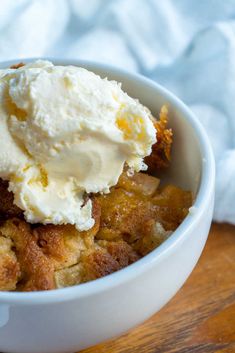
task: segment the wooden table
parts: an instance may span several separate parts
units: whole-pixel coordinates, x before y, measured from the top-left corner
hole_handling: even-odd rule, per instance
[[[82,351],[82,353],[186,353],[207,353],[211,352],[222,353],[235,353],[235,227],[224,224],[223,225],[213,224],[207,244],[198,264],[190,277],[184,286],[170,302],[159,312],[142,325],[132,330],[128,333],[118,338]]]

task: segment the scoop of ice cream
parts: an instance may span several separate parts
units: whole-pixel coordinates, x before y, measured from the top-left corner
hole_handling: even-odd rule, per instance
[[[61,224],[66,223],[75,224],[78,230],[87,230],[93,225],[91,200],[84,201],[85,194],[101,192],[105,193],[109,192],[110,187],[116,184],[125,164],[135,171],[144,170],[143,158],[151,153],[151,145],[156,142],[156,132],[151,119],[151,115],[148,109],[122,91],[121,85],[116,82],[101,78],[93,73],[82,68],[70,66],[55,66],[47,61],[39,61],[16,69],[1,70],[0,76],[0,177],[9,181],[9,189],[14,192],[14,203],[24,210],[25,218],[30,222]]]

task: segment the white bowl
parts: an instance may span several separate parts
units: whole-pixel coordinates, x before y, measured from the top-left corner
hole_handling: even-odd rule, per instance
[[[0,292],[0,351],[7,352],[41,353],[60,352],[74,352],[121,334],[144,321],[160,309],[170,300],[184,283],[196,264],[205,244],[212,218],[214,198],[214,187],[215,171],[213,155],[208,139],[201,125],[191,112],[179,99],[162,87],[151,81],[139,75],[129,73],[104,65],[88,62],[82,62],[75,60],[52,60],[56,64],[71,64],[85,67],[101,75],[122,82],[124,90],[130,95],[137,98],[150,109],[156,117],[162,105],[168,103],[170,110],[170,124],[174,132],[173,158],[171,167],[164,176],[164,180],[169,180],[178,185],[194,191],[196,198],[190,213],[174,233],[160,246],[142,259],[122,270],[103,278],[84,284],[63,289],[44,292],[19,293],[15,292]],[[0,63],[0,68],[8,67],[14,62]]]

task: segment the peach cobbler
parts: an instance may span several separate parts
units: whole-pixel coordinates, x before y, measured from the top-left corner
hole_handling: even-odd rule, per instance
[[[168,109],[163,105],[158,119],[154,119],[148,109],[122,91],[120,85],[113,81],[109,81],[81,68],[67,67],[57,67],[46,61],[39,61],[25,65],[21,64],[1,72],[0,149],[0,290],[21,291],[47,290],[79,284],[105,276],[121,269],[133,263],[153,250],[169,237],[185,218],[192,203],[192,193],[173,185],[162,186],[157,176],[159,171],[169,167],[173,134],[168,127]]]

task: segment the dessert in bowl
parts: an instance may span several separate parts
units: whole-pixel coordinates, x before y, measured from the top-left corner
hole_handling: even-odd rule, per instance
[[[161,244],[181,224],[192,204],[192,193],[171,184],[163,187],[156,175],[162,170],[169,167],[173,132],[168,127],[168,108],[163,106],[157,119],[153,117],[150,111],[137,100],[130,97],[122,89],[119,83],[105,79],[83,68],[72,66],[57,66],[48,61],[39,60],[28,64],[15,66],[1,71],[0,151],[0,186],[2,193],[0,204],[0,241],[2,250],[0,272],[0,290],[26,291],[47,290],[79,284],[108,275],[136,261]]]
[[[83,74],[83,79],[78,84],[84,95],[72,95],[74,74],[78,69],[70,67],[68,76],[62,67],[63,87],[56,85],[62,74],[51,66],[40,75],[44,80],[38,80],[38,68],[29,69],[30,78],[25,68],[14,69],[2,78],[9,89],[10,99],[6,100],[7,126],[16,142],[18,157],[5,164],[1,174],[3,191],[13,202],[1,225],[1,232],[6,249],[11,249],[11,260],[15,262],[14,280],[3,289],[17,292],[0,292],[1,313],[0,346],[2,351],[55,352],[74,351],[121,333],[149,316],[166,303],[187,278],[198,258],[205,242],[212,214],[213,204],[214,170],[213,159],[207,139],[199,124],[183,104],[162,88],[144,78],[97,64],[55,61],[55,64],[75,64],[122,83],[127,96],[116,83]],[[160,164],[164,166],[169,164],[172,135],[166,124],[168,117],[169,108],[169,125],[173,132],[172,159],[168,168],[160,172]],[[80,120],[78,125],[71,117],[81,111],[90,124]],[[58,124],[58,97],[69,104],[60,109],[61,120]],[[17,321],[24,317],[24,325],[15,332]],[[88,102],[84,93],[93,91]],[[160,112],[160,119],[157,124],[152,116],[158,117]],[[54,74],[53,79],[48,79],[48,73]],[[71,124],[63,122],[63,116],[68,120]],[[52,290],[65,286],[72,286],[64,289]],[[15,338],[14,342],[8,338],[13,334]],[[83,148],[77,148],[78,139]],[[138,98],[142,105],[130,97]],[[99,157],[92,164],[94,155]],[[19,293],[24,290],[37,292]],[[150,167],[151,175],[145,165]],[[105,119],[105,128],[101,123]],[[94,111],[98,112],[95,120]],[[61,334],[66,331],[66,338]]]

